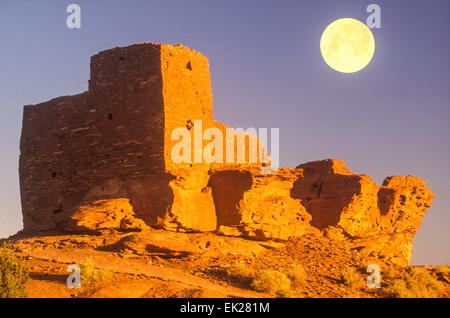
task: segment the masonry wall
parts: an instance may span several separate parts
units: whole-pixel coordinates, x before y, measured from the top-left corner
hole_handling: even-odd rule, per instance
[[[89,91],[79,95],[58,98],[41,104],[24,107],[23,123],[21,143],[20,170],[21,195],[24,218],[24,228],[45,229],[54,228],[59,220],[63,219],[73,212],[73,208],[85,200],[92,200],[113,197],[125,197],[138,196],[144,186],[153,175],[164,172],[163,143],[163,131],[164,121],[159,46],[149,44],[144,46],[134,46],[105,51],[92,57],[91,62],[91,78],[89,82]]]
[[[225,163],[226,149],[227,145],[226,134],[227,126],[213,119],[213,103],[208,59],[202,54],[183,46],[161,45],[161,62],[163,89],[165,127],[165,163],[166,171],[176,173],[177,169],[194,167],[200,169],[209,168],[210,164],[200,163],[195,163],[194,152],[194,129],[193,124],[198,120],[202,120],[201,139],[206,129],[215,128],[221,131],[223,138],[223,164],[214,163],[215,167],[226,167],[247,165],[250,160],[249,151],[249,136],[245,135],[245,162],[236,164]],[[180,140],[172,140],[171,135],[174,129],[184,127],[189,128],[191,136],[191,164],[173,163],[171,156],[171,152],[174,146]],[[233,138],[234,145],[229,145],[230,149],[234,149],[234,163],[237,163],[237,137]],[[202,140],[202,151],[209,144],[211,140]],[[258,158],[255,166],[261,166],[260,160]],[[261,142],[256,138],[257,145]]]
[[[83,196],[82,191],[93,178],[89,174],[98,163],[92,166],[89,162],[92,155],[87,153],[89,145],[100,141],[95,134],[88,134],[86,127],[92,126],[87,99],[87,92],[76,96],[61,97],[36,106],[28,106],[24,108],[22,134],[20,147],[21,151],[19,168],[24,228],[43,229],[51,229],[54,224],[53,217],[62,212],[70,199],[76,201]]]
[[[164,110],[165,114],[165,155],[166,169],[169,171],[175,171],[181,167],[190,167],[190,165],[176,164],[172,161],[171,154],[172,148],[178,141],[171,140],[172,131],[177,128],[189,128],[192,137],[191,148],[191,162],[194,162],[194,131],[192,124],[197,120],[201,120],[203,124],[203,129],[200,134],[209,126],[212,121],[212,98],[211,83],[208,59],[203,55],[199,53],[182,46],[161,45],[161,61],[163,85]]]

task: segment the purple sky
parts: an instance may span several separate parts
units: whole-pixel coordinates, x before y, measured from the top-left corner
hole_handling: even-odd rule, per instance
[[[22,227],[18,177],[19,143],[23,105],[39,103],[61,95],[72,95],[87,90],[90,56],[106,49],[141,42],[181,43],[206,55],[210,61],[212,78],[215,119],[233,127],[280,127],[280,166],[293,167],[300,163],[325,158],[341,158],[356,173],[368,173],[379,185],[385,176],[410,174],[423,178],[437,196],[428,212],[414,241],[412,264],[450,264],[450,97],[450,26],[450,0],[345,1],[326,0],[316,1],[210,0],[170,1],[88,1],[74,0],[34,1],[0,0],[0,140],[1,158],[0,181],[2,209],[0,213],[0,238],[12,234]],[[342,74],[334,71],[324,63],[319,48],[320,35],[328,24],[339,18],[350,17],[365,21],[367,17],[366,8],[371,2],[381,6],[382,29],[372,29],[376,43],[376,50],[372,62],[362,71],[352,74]],[[81,29],[67,29],[66,24],[66,6],[76,2],[82,9]]]

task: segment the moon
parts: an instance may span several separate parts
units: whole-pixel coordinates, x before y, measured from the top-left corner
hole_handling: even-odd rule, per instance
[[[339,72],[346,73],[353,73],[361,70],[367,66],[371,61],[375,51],[375,41],[371,30],[363,23],[358,20],[351,18],[343,18],[334,21],[325,28],[320,41],[320,48],[323,59],[331,68]]]

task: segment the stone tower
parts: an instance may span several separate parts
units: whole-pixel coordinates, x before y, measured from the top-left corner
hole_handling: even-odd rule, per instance
[[[177,214],[176,209],[189,216],[191,206],[187,201],[196,202],[195,209],[201,209],[199,226],[194,216],[188,218],[187,225],[201,229],[216,229],[216,220],[213,200],[207,189],[208,177],[207,165],[197,164],[195,169],[182,178],[189,184],[191,198],[178,198],[177,186],[182,186],[173,172],[190,169],[192,165],[174,165],[170,157],[170,151],[175,141],[170,140],[173,128],[188,127],[196,120],[202,120],[205,127],[217,127],[224,130],[225,126],[212,119],[212,98],[208,60],[204,55],[180,45],[166,45],[145,43],[128,47],[109,49],[91,57],[91,74],[88,91],[78,95],[61,97],[36,105],[24,106],[19,167],[22,205],[25,229],[46,230],[56,228],[59,222],[70,216],[79,204],[86,201],[121,197],[130,199],[137,215],[151,225],[158,224],[164,216]]]

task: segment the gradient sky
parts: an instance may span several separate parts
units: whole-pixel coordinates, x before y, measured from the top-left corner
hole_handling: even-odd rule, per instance
[[[73,95],[88,89],[89,57],[102,50],[141,42],[180,43],[203,53],[210,59],[215,119],[233,127],[280,127],[280,166],[291,167],[308,161],[329,158],[342,158],[353,172],[369,174],[379,185],[385,176],[410,174],[423,178],[437,195],[414,240],[412,264],[450,264],[450,71],[450,0],[421,1],[403,0],[337,1],[333,0],[309,1],[218,0],[160,1],[89,1],[73,0],[35,1],[0,0],[0,147],[1,151],[0,188],[0,237],[6,237],[22,228],[18,175],[19,144],[23,105],[39,103],[63,95]],[[328,67],[322,59],[319,48],[320,36],[327,25],[336,19],[348,17],[366,21],[366,8],[371,2],[381,6],[382,29],[372,29],[376,43],[375,57],[366,68],[355,74],[341,74]],[[67,29],[66,24],[66,6],[76,2],[82,9],[81,29]]]

